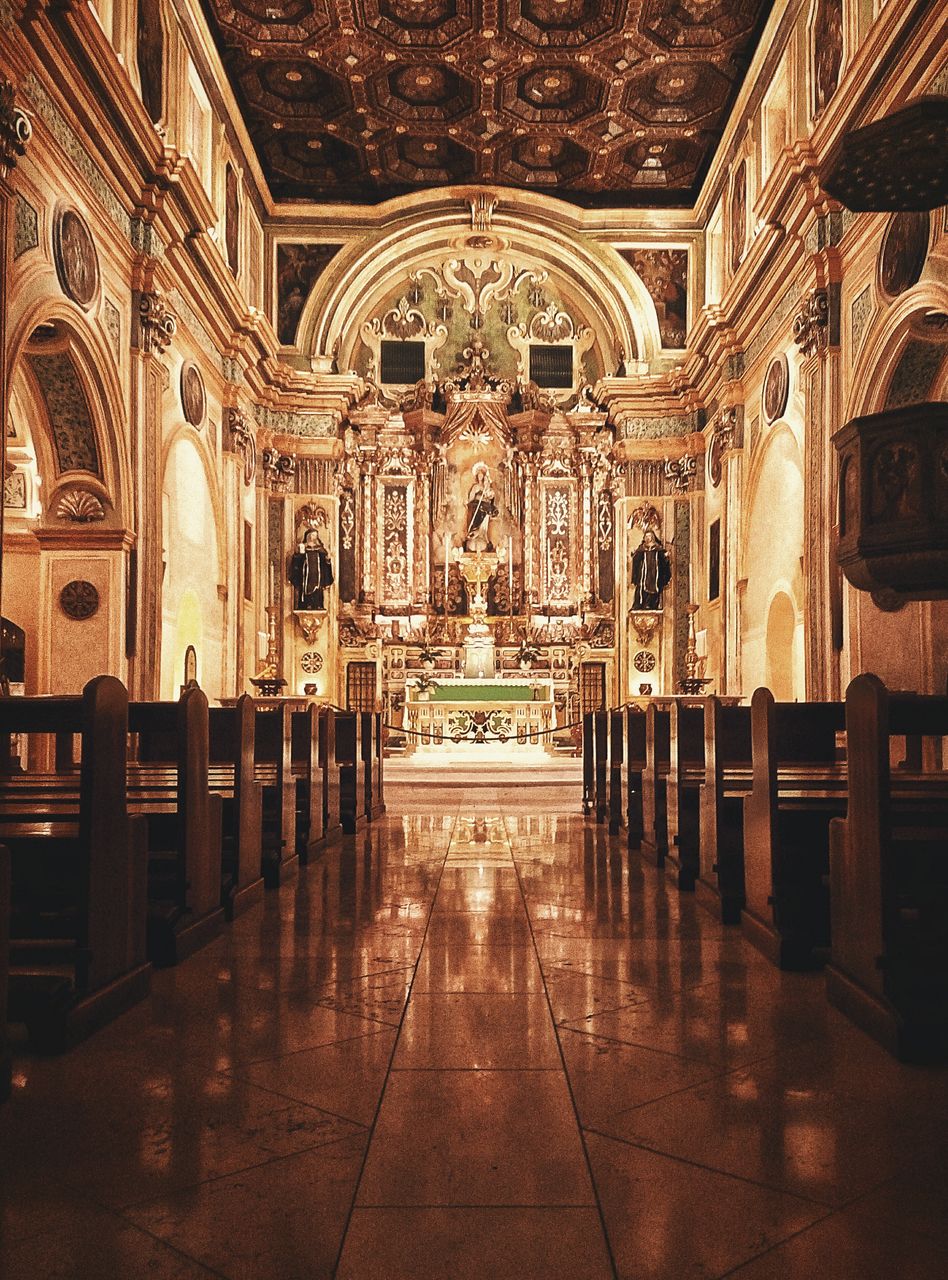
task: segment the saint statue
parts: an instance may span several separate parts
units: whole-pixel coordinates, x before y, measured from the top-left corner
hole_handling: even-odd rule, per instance
[[[489,536],[489,520],[499,515],[489,469],[486,463],[480,461],[475,463],[472,471],[473,483],[470,489],[467,504],[467,527],[464,544],[466,549],[472,551],[493,551]]]
[[[309,528],[298,548],[298,552],[291,557],[288,578],[296,590],[295,609],[303,611],[324,609],[324,589],[332,585],[334,581],[332,565],[318,530]]]
[[[669,556],[653,530],[647,528],[639,545],[632,557],[632,583],[634,590],[633,609],[653,611],[661,609],[661,596],[672,577]]]

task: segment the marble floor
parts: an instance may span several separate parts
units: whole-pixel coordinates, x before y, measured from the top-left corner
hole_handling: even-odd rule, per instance
[[[534,789],[393,787],[387,817],[307,869],[178,969],[156,974],[150,999],[62,1059],[16,1058],[13,1096],[0,1110],[0,1275],[6,1280],[191,1280],[210,1275],[239,1280],[490,1280],[709,1279],[931,1280],[948,1275],[948,1071],[902,1067],[826,1005],[821,975],[782,975],[670,885],[577,815],[577,788]]]

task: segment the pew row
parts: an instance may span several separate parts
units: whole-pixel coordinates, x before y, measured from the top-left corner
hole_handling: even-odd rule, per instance
[[[222,902],[227,920],[232,920],[259,900],[263,893],[262,854],[263,799],[261,786],[255,779],[254,745],[255,715],[253,698],[244,694],[233,705],[209,707],[209,787],[222,797]]]
[[[769,689],[756,689],[751,704],[752,773],[750,790],[744,799],[744,905],[740,920],[746,937],[782,969],[803,970],[820,967],[827,959],[829,944],[828,848],[830,819],[845,815],[847,799],[845,762],[840,758],[839,738],[845,727],[843,703],[776,703]]]
[[[209,790],[209,725],[208,702],[202,690],[195,686],[185,690],[178,702],[130,702],[127,717],[133,752],[128,768],[128,794],[131,811],[146,818],[148,835],[148,953],[156,966],[172,966],[219,935],[225,918],[223,900],[233,892],[233,882],[222,874],[222,796]]]
[[[698,876],[695,883],[696,899],[726,924],[739,925],[744,904],[744,798],[750,792],[752,779],[751,730],[751,709],[747,706],[725,704],[711,695],[705,702],[704,721],[704,785],[700,793]]]
[[[4,912],[4,927],[9,929],[8,1019],[25,1024],[35,1049],[58,1053],[122,1013],[148,993],[152,968],[146,955],[147,833],[144,821],[129,814],[126,781],[129,707],[125,687],[113,677],[103,676],[88,682],[81,696],[1,699],[0,735],[25,735],[34,747],[57,735],[63,743],[78,735],[82,751],[79,767],[59,774],[18,769],[0,774],[0,838],[9,850],[9,910]]]
[[[10,859],[9,850],[4,846],[0,846],[0,1103],[9,1096],[11,1085],[11,1059],[8,1045],[7,1028],[7,1017],[9,970],[9,924],[11,903]]]
[[[851,682],[846,698],[849,781],[847,816],[832,821],[830,845],[831,957],[826,973],[829,1001],[896,1055],[908,1062],[948,1059],[948,776],[942,771],[923,774],[891,766],[894,737],[907,737],[906,763],[920,763],[916,745],[922,737],[948,737],[948,698],[890,694],[877,677],[863,674]]]

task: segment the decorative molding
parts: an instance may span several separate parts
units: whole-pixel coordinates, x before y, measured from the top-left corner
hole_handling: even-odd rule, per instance
[[[107,214],[120,230],[123,236],[131,242],[132,236],[132,220],[101,171],[94,162],[80,139],[36,76],[30,73],[24,81],[24,91],[38,114],[65,152],[68,158],[88,183]]]
[[[88,620],[98,612],[100,601],[99,593],[94,585],[84,580],[73,580],[63,587],[59,596],[59,604],[64,614],[73,620],[80,621]]]
[[[63,495],[58,504],[56,513],[59,518],[69,520],[76,523],[90,523],[100,521],[105,518],[105,509],[100,499],[94,494],[86,490],[76,488],[70,490]]]
[[[617,438],[628,440],[646,440],[673,437],[682,437],[695,433],[701,429],[698,410],[684,415],[641,416],[621,413],[616,415]]]
[[[38,212],[21,194],[17,194],[14,207],[13,253],[14,261],[30,250],[38,247],[39,242],[38,227]]]
[[[851,306],[851,357],[853,361],[858,354],[867,328],[869,324],[874,310],[871,286],[867,285],[857,297],[853,299]]]
[[[162,295],[157,291],[142,291],[138,296],[137,314],[139,347],[143,353],[159,355],[163,354],[173,339],[177,329],[177,318],[169,309]]]
[[[121,317],[119,309],[107,296],[104,301],[104,323],[107,330],[114,353],[119,359],[121,351]]]
[[[289,410],[277,410],[256,404],[252,411],[258,424],[265,429],[280,434],[297,436],[303,438],[335,438],[338,433],[338,420],[335,414],[326,412],[316,413],[306,413]]]

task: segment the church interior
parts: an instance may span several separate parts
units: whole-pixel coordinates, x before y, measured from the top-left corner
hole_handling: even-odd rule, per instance
[[[0,1276],[52,1280],[463,1280],[470,1278],[934,1280],[948,1269],[948,7],[930,0],[0,0],[0,1056]]]

